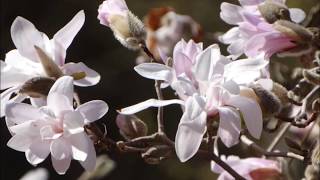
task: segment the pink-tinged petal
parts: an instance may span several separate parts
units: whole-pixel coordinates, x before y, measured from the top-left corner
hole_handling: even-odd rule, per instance
[[[180,98],[185,99],[190,96],[197,92],[197,91],[191,81],[188,79],[180,77],[178,77],[178,80],[173,82],[171,85],[172,89],[174,89],[179,96]]]
[[[1,117],[5,116],[5,112],[6,106],[9,100],[13,93],[17,92],[19,89],[19,87],[14,87],[10,88],[1,93],[1,99],[0,108],[1,106],[0,117]]]
[[[226,163],[230,166],[232,167],[237,164],[239,163],[240,158],[237,156],[235,156],[231,155],[226,158],[225,154],[224,156],[223,154],[220,158]],[[213,161],[211,161],[211,170],[216,173],[223,173],[225,170],[216,163]]]
[[[42,141],[43,140],[51,140],[56,139],[62,136],[62,133],[57,133],[53,130],[52,126],[48,125],[49,126],[45,126],[40,129],[40,133]]]
[[[33,139],[24,135],[19,135],[17,134],[12,137],[11,138],[7,143],[7,146],[15,150],[19,151],[24,152],[29,148],[32,143]]]
[[[195,76],[198,80],[202,80],[205,81],[210,80],[213,74],[217,68],[218,63],[219,60],[221,55],[219,46],[217,44],[213,44],[215,45],[212,45],[207,48],[196,57],[196,63],[193,70]],[[219,68],[221,72],[221,68]],[[222,70],[223,72],[223,67]]]
[[[239,94],[240,92],[240,88],[238,84],[234,81],[233,80],[229,80],[223,83],[223,88],[224,88],[229,92],[233,94]]]
[[[162,100],[154,99],[151,99],[144,101],[135,105],[131,106],[121,109],[120,113],[126,115],[134,114],[150,107],[161,107],[173,104],[178,104],[182,105],[185,103],[181,100],[176,100],[178,99],[170,100]]]
[[[53,39],[59,42],[64,48],[65,49],[67,49],[72,42],[77,33],[79,32],[85,21],[85,14],[83,10],[81,10],[73,17],[71,21],[67,24],[54,35]]]
[[[42,67],[42,65],[37,60],[36,62],[29,59],[21,55],[17,49],[13,49],[15,50],[12,50],[7,53],[6,52],[5,61],[6,64],[19,70],[21,74],[22,73],[27,74],[31,77],[33,77],[39,75],[43,72]]]
[[[253,100],[244,97],[238,96],[232,96],[226,104],[234,107],[239,109],[242,114],[244,120],[250,134],[254,137],[258,139],[260,138],[262,131],[263,124],[262,113],[261,109],[258,103]]]
[[[80,105],[80,106],[77,107],[76,111],[79,111],[85,119],[85,123],[90,123],[95,121],[103,117],[108,111],[108,106],[104,101],[98,100],[95,100],[88,102]]]
[[[52,49],[53,47],[53,54],[54,58],[53,59],[55,63],[59,66],[63,66],[65,63],[66,53],[66,49],[61,43],[60,44],[57,40],[53,39],[51,41],[50,39],[51,47]]]
[[[48,94],[48,96],[49,98],[50,94],[54,93],[66,96],[70,104],[73,104],[74,87],[73,84],[73,78],[69,76],[63,76],[58,79],[51,88]]]
[[[48,156],[50,152],[50,148],[49,150],[50,145],[48,142],[42,141],[36,141],[32,143],[28,150],[25,151],[25,155],[28,162],[33,165],[36,165],[44,161]]]
[[[89,142],[91,141],[84,132],[82,133],[74,134],[68,137],[68,141],[70,142],[71,146],[71,152],[73,159],[81,161],[85,161],[87,159],[89,151],[90,145],[93,145]]]
[[[72,112],[67,112],[64,116],[63,126],[64,130],[71,134],[75,134],[84,132],[84,127],[83,129],[84,124],[84,120],[80,112],[74,111],[70,111]]]
[[[39,32],[33,24],[29,21],[22,17],[18,16],[14,21],[12,24],[11,29],[11,35],[13,42],[21,55],[33,61],[38,61],[38,57],[35,51],[34,47],[35,45],[39,47],[44,47],[44,44],[43,33]]]
[[[42,121],[39,121],[32,120],[16,125],[14,125],[10,127],[9,126],[9,130],[15,134],[23,135],[31,137],[36,137],[40,135],[40,129],[42,125],[40,122]]]
[[[234,146],[235,145],[239,142],[239,138],[241,127],[241,123],[240,114],[235,110],[231,108],[225,107],[218,107],[219,113],[220,120],[219,123],[218,135],[224,144],[228,147]]]
[[[239,0],[240,4],[243,6],[257,5],[263,2],[265,0]]]
[[[77,73],[85,73],[85,77],[81,79],[75,79],[74,82],[75,85],[84,87],[96,85],[100,80],[101,77],[100,77],[99,73],[98,73],[92,69],[91,69],[81,62],[77,63],[68,63],[63,66],[63,70],[65,74],[70,75],[70,76]]]
[[[58,160],[61,160],[72,157],[71,156],[71,145],[63,138],[60,138],[53,140],[50,145],[50,148],[51,156]]]
[[[269,91],[271,91],[273,88],[273,81],[270,79],[260,79],[255,82],[255,83],[260,85],[265,89]]]
[[[239,27],[234,27],[232,28],[226,32],[226,33],[219,37],[219,39],[222,43],[229,44],[230,44],[235,41],[239,39],[240,38],[240,34]]]
[[[8,118],[15,123],[18,124],[24,123],[24,122],[41,118],[42,116],[39,110],[39,109],[36,108],[28,104],[22,103],[18,103],[12,102],[14,103],[8,103],[5,110],[5,114],[7,118]]]
[[[202,141],[203,136],[206,130],[206,121],[207,115],[206,113],[199,104],[196,99],[196,97],[190,97],[186,102],[185,111],[180,121],[176,135],[175,140],[175,148],[177,155],[181,162],[185,162],[195,155],[199,148]]]
[[[298,8],[291,8],[289,9],[290,15],[290,17],[293,22],[300,23],[305,19],[306,15],[304,11]]]
[[[50,93],[48,97],[47,98],[47,105],[54,113],[55,117],[62,117],[64,113],[68,112],[69,111],[73,111],[73,105],[70,101],[70,99],[63,95],[56,93]]]
[[[11,87],[23,85],[22,84],[26,81],[31,77],[29,75],[22,72],[21,71],[21,70],[15,68],[5,63],[4,61],[0,60],[1,75],[0,78],[0,89],[3,90]]]
[[[95,169],[96,163],[96,153],[93,142],[91,140],[87,143],[89,143],[89,148],[87,153],[88,155],[85,161],[79,161],[81,165],[82,165],[85,170],[89,171],[93,171]]]
[[[177,76],[184,73],[188,75],[189,76],[191,75],[191,71],[192,63],[191,59],[181,52],[178,52],[174,54],[173,65],[173,69],[174,67]]]
[[[236,5],[224,2],[221,5],[221,7],[220,18],[227,23],[232,25],[236,25],[238,23],[243,21],[241,14],[241,7]]]
[[[137,73],[146,78],[151,79],[158,80],[162,80],[170,83],[172,81],[173,77],[173,73],[172,68],[169,67],[165,65],[156,63],[143,63],[134,67],[134,69]]]
[[[100,24],[102,24],[108,26],[109,26],[109,16],[112,15],[119,15],[123,16],[127,15],[124,13],[128,11],[128,8],[125,1],[123,0],[106,0],[99,6],[98,13],[98,19],[100,20]]]
[[[234,41],[228,46],[227,50],[230,54],[235,56],[237,57],[241,56],[244,52],[244,49],[245,45],[244,47],[245,41],[243,39],[239,39],[235,41]]]
[[[71,160],[71,156],[69,156],[63,159],[57,159],[53,156],[51,156],[52,164],[56,172],[60,175],[62,175],[66,173],[66,172],[70,166]]]

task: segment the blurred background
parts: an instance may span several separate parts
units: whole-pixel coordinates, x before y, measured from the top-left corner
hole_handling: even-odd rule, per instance
[[[145,79],[136,74],[133,69],[138,53],[128,50],[115,40],[110,29],[99,24],[97,17],[97,9],[102,0],[56,0],[52,1],[38,0],[19,1],[15,0],[1,0],[0,14],[1,22],[0,30],[1,34],[0,39],[1,43],[0,58],[4,60],[6,52],[15,48],[10,35],[10,25],[17,16],[21,16],[31,21],[41,31],[51,37],[70,20],[78,11],[84,9],[86,16],[86,22],[67,51],[67,62],[83,62],[90,67],[100,73],[102,79],[98,85],[86,88],[77,88],[82,102],[98,99],[106,101],[109,105],[110,109],[106,116],[97,123],[105,123],[109,136],[116,140],[122,140],[115,122],[116,110],[156,96],[153,86],[153,81]],[[184,180],[215,179],[216,177],[210,170],[209,162],[194,158],[186,163],[181,163],[176,159],[165,160],[158,165],[147,165],[138,154],[129,154],[120,156],[115,154],[108,154],[115,162],[115,169],[104,179],[131,180],[156,180],[160,179],[173,180]],[[209,37],[215,32],[224,32],[231,27],[219,18],[221,0],[126,0],[130,10],[142,19],[151,8],[169,6],[175,9],[177,13],[189,15],[203,27],[205,47],[213,43],[213,38]],[[18,179],[29,170],[34,168],[25,159],[24,153],[18,152],[7,147],[6,143],[11,137],[5,125],[5,121],[1,118],[0,125],[0,155],[1,159],[0,180],[13,180]],[[73,161],[65,176],[58,176],[51,166],[50,157],[45,162],[40,164],[39,167],[44,167],[49,170],[50,179],[77,179],[84,171],[78,162]],[[174,138],[177,125],[182,112],[178,106],[165,107],[165,129],[171,139]],[[149,134],[156,130],[156,109],[149,109],[138,114],[141,119],[149,125]],[[317,0],[288,0],[288,7],[300,7],[306,11],[316,4]],[[165,90],[165,98],[173,98],[173,93],[169,90]],[[236,0],[227,2],[238,4]],[[222,45],[224,51],[226,46]],[[287,59],[281,62],[286,63]]]

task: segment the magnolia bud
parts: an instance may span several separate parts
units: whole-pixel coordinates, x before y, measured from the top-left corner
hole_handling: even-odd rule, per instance
[[[47,53],[39,47],[38,46],[34,46],[38,55],[43,68],[47,76],[50,77],[56,78],[56,79],[62,76],[63,74],[63,73],[59,67]]]
[[[259,85],[256,85],[252,86],[252,88],[255,93],[258,97],[259,98],[261,107],[265,113],[272,115],[277,114],[281,111],[282,107],[282,105],[280,99],[273,93],[263,88],[263,87]]]
[[[144,27],[144,25],[140,19],[134,15],[131,11],[127,11],[127,15],[126,16],[116,15],[117,14],[109,16],[110,22],[110,27],[113,31],[116,38],[117,39],[119,40],[121,44],[130,49],[135,50],[136,50],[140,48],[139,44],[144,43],[146,38],[146,33]]]
[[[35,77],[25,82],[22,86],[19,91],[19,93],[26,94],[31,97],[36,98],[47,96],[48,92],[49,94],[50,89],[54,83],[56,81],[51,78],[43,77]]]
[[[288,9],[284,6],[280,4],[271,2],[272,1],[266,1],[258,6],[258,9],[263,17],[267,22],[271,24],[278,20],[282,19],[285,20],[290,20],[290,13]]]
[[[119,129],[120,129],[120,133],[123,137],[127,139],[131,139],[147,135],[148,129],[146,124],[141,120],[135,116],[133,115],[125,115],[119,114],[116,119],[116,123]]]
[[[289,21],[283,20],[279,20],[274,23],[274,28],[279,31],[283,33],[287,36],[298,42],[303,43],[308,43],[313,40],[313,34],[311,31],[304,27],[300,25]]]

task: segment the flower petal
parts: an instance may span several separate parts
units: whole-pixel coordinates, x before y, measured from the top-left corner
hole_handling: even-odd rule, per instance
[[[4,61],[0,60],[1,73],[0,80],[0,89],[3,90],[12,87],[21,85],[30,78],[31,78],[28,74],[21,72],[21,70],[15,68],[5,63]]]
[[[207,48],[196,57],[196,63],[193,70],[195,76],[198,80],[202,80],[205,81],[210,80],[212,75],[213,75],[215,68],[216,70],[216,65],[220,59],[220,57],[221,55],[219,46],[217,44],[213,44],[215,45],[212,45]]]
[[[160,107],[169,105],[174,104],[178,104],[182,105],[185,103],[181,100],[176,99],[172,100],[162,100],[154,99],[151,99],[144,101],[135,105],[124,108],[120,110],[120,113],[126,115],[128,115],[136,113],[141,111],[150,107]]]
[[[239,142],[239,138],[241,127],[241,121],[240,116],[238,112],[232,108],[224,107],[220,107],[218,108],[220,120],[219,123],[218,135],[224,144],[228,147],[230,147],[237,144]]]
[[[50,147],[49,143],[45,141],[40,141],[40,140],[32,143],[28,150],[26,150],[25,155],[28,162],[33,165],[36,165],[44,161],[48,156],[50,152],[49,146]]]
[[[31,105],[23,103],[16,103],[15,102],[7,104],[5,111],[5,114],[7,118],[8,118],[15,123],[18,124],[24,123],[24,122],[37,119],[42,117],[42,116],[38,108],[36,108]]]
[[[67,97],[63,95],[56,93],[50,93],[48,97],[47,98],[47,105],[51,111],[52,110],[54,113],[55,117],[62,117],[65,112],[69,111],[73,111],[73,105],[70,101],[70,98]]]
[[[90,145],[91,145],[90,140],[85,133],[77,133],[79,134],[74,134],[68,137],[68,141],[70,142],[71,146],[71,151],[73,159],[81,161],[85,161],[87,159],[89,151]]]
[[[65,139],[60,138],[53,140],[50,145],[50,150],[52,157],[53,157],[57,160],[61,160],[72,157],[71,156],[71,146]]]
[[[108,106],[104,101],[98,100],[95,100],[88,102],[80,105],[80,106],[77,107],[76,111],[78,111],[83,115],[85,119],[85,123],[88,123],[93,122],[103,117],[108,111]]]
[[[254,137],[258,139],[260,138],[262,131],[263,122],[261,109],[258,103],[250,99],[244,97],[238,96],[232,96],[226,104],[230,105],[239,109],[243,116],[246,126],[247,127],[250,134]]]
[[[84,78],[78,79],[75,78],[74,83],[75,85],[84,87],[96,85],[100,80],[101,77],[100,77],[99,73],[98,73],[92,69],[91,69],[81,62],[77,63],[68,63],[63,66],[63,69],[64,73],[71,76],[77,73],[85,73],[85,77]]]
[[[90,171],[94,170],[96,166],[96,153],[93,142],[91,140],[87,143],[89,143],[88,149],[89,147],[87,154],[88,154],[86,160],[84,161],[79,161],[82,166],[83,166],[85,170]]]
[[[85,15],[83,10],[81,10],[74,16],[72,20],[61,29],[54,35],[53,39],[59,42],[64,48],[65,49],[67,49],[72,42],[74,38],[79,31],[83,25],[85,21]]]
[[[219,39],[222,43],[229,44],[230,44],[235,41],[239,39],[240,37],[239,38],[240,34],[239,27],[234,27],[232,28],[226,32],[226,33],[219,37]]]
[[[241,11],[241,7],[236,5],[224,2],[221,5],[221,7],[220,18],[227,23],[232,25],[236,25],[238,23],[243,21],[240,11]]]
[[[13,87],[11,88],[10,88],[1,93],[1,97],[0,108],[1,106],[0,117],[6,116],[5,115],[5,109],[8,102],[13,93],[16,93],[14,92],[18,91],[19,88],[17,87]]]
[[[34,46],[44,47],[44,44],[43,33],[39,32],[33,24],[25,18],[18,16],[14,21],[12,24],[11,29],[11,34],[12,40],[21,55],[28,58],[29,59],[36,62],[38,59],[38,57],[35,51]]]
[[[171,82],[173,77],[172,68],[169,67],[165,65],[156,63],[143,63],[134,67],[134,69],[137,73],[146,78],[157,80],[162,80],[170,83]]]
[[[70,111],[72,112],[67,112],[64,116],[63,126],[64,130],[70,133],[71,134],[75,134],[84,132],[84,127],[83,129],[84,124],[84,120],[80,112],[74,111]]]
[[[206,120],[207,116],[206,112],[202,110],[202,108],[195,99],[194,97],[190,97],[186,102],[186,108],[184,113],[180,121],[176,135],[175,140],[175,148],[177,155],[181,162],[184,162],[188,160],[195,155],[199,148],[202,141],[203,136],[206,130]]]
[[[73,78],[69,76],[63,76],[56,80],[56,81],[51,88],[48,94],[48,98],[49,97],[51,93],[57,93],[63,95],[67,97],[70,104],[74,103],[73,102],[74,87],[73,86]]]
[[[70,166],[71,160],[71,156],[65,157],[67,158],[61,159],[60,160],[55,158],[53,157],[55,156],[51,156],[52,162],[52,164],[56,172],[61,175],[65,174],[68,169]]]
[[[19,135],[17,134],[12,137],[11,138],[7,143],[7,146],[15,150],[19,151],[24,152],[29,148],[32,143],[33,139],[24,135]]]

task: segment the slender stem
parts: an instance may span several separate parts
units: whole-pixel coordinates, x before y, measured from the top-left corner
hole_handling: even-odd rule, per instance
[[[163,107],[159,107],[158,110],[157,116],[158,132],[160,133],[164,132],[163,115]],[[155,83],[155,88],[157,96],[159,100],[163,100],[163,95],[161,89],[161,84],[162,82],[158,80],[156,80]],[[143,51],[150,57],[151,61],[151,62],[155,62],[156,60],[154,56],[151,52],[147,47],[145,44],[141,43],[140,46]]]
[[[249,147],[253,149],[263,155],[269,157],[284,157],[296,159],[303,161],[305,160],[305,157],[298,154],[296,154],[292,152],[273,152],[267,151],[263,148],[258,145],[254,142],[244,135],[241,135],[240,139],[242,143],[246,144]]]
[[[285,123],[285,124],[281,129],[280,131],[273,140],[269,146],[268,145],[267,151],[273,151],[273,150],[277,145],[280,141],[286,132],[291,126],[291,123]]]

